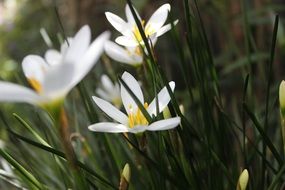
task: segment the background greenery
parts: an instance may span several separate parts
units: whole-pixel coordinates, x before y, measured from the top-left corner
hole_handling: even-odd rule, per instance
[[[152,1],[140,0],[133,3],[142,16],[147,18],[161,5],[168,2],[173,6],[169,21],[179,18],[179,22],[175,29],[160,38],[155,49],[156,65],[152,63],[158,74],[158,88],[164,83],[163,76],[167,77],[166,81],[175,80],[177,87],[170,108],[171,113],[180,115],[176,102],[184,106],[183,121],[177,129],[166,132],[146,132],[147,146],[138,148],[142,139],[132,135],[128,136],[135,147],[131,146],[123,135],[94,133],[87,130],[88,125],[104,118],[103,114],[99,111],[90,98],[95,92],[101,74],[106,73],[115,78],[125,70],[135,73],[136,69],[110,60],[105,55],[81,84],[71,92],[65,103],[73,133],[73,144],[79,160],[83,165],[82,173],[91,189],[109,189],[118,187],[122,169],[126,162],[130,164],[132,173],[129,189],[235,189],[239,174],[247,167],[250,177],[248,189],[281,189],[284,181],[284,156],[278,99],[278,87],[285,73],[283,64],[285,39],[284,38],[283,15],[285,8],[283,1],[254,0],[250,1],[218,0],[214,1],[204,0],[196,2],[192,0]],[[58,36],[63,33],[56,11],[57,9],[66,35],[72,35],[84,24],[90,24],[94,37],[106,29],[111,30],[113,39],[118,35],[104,17],[104,11],[110,11],[123,17],[126,1],[103,0],[60,0],[56,1],[42,0],[18,0],[18,6],[14,16],[0,25],[0,79],[28,85],[21,70],[21,60],[28,54],[36,54],[43,55],[47,47],[40,34],[40,28],[45,28],[54,43],[54,47],[59,48]],[[75,185],[67,164],[58,155],[63,155],[55,150],[61,150],[58,135],[49,117],[44,111],[26,104],[1,104],[1,135],[6,151],[42,185],[50,189],[66,189]],[[37,189],[36,185],[15,168],[13,171],[22,187]],[[30,130],[41,136],[53,149],[39,147],[41,143]],[[12,180],[4,176],[6,180],[0,181],[0,187],[4,189],[17,188],[7,182]],[[279,17],[278,33],[273,32],[277,13]],[[153,86],[150,90],[144,93],[153,98]],[[20,118],[27,123],[26,128]]]

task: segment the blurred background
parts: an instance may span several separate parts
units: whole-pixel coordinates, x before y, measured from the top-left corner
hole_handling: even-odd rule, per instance
[[[276,115],[269,118],[270,125],[279,125],[278,94],[278,88],[281,80],[285,78],[285,32],[284,28],[285,6],[285,1],[281,0],[214,0],[199,0],[198,5],[210,45],[220,84],[221,97],[225,107],[225,111],[231,115],[237,124],[241,123],[240,105],[246,73],[251,73],[251,94],[249,103],[254,106],[259,113],[263,113],[267,74],[267,66],[270,56],[270,49],[275,14],[280,14],[280,19],[277,39],[275,59],[273,67],[273,97],[272,101],[275,109],[269,109]],[[40,32],[45,30],[51,39],[54,48],[59,48],[59,41],[63,33],[68,36],[72,36],[81,26],[87,24],[91,26],[94,38],[103,31],[108,30],[112,31],[112,39],[119,36],[105,18],[104,12],[109,11],[125,18],[124,10],[126,1],[120,0],[14,0],[0,0],[0,79],[8,81],[24,81],[21,65],[22,58],[29,54],[37,54],[43,56],[48,47]],[[185,109],[195,111],[195,105],[187,105],[188,100],[183,98],[185,93],[185,85],[181,77],[181,72],[178,68],[179,53],[174,43],[172,31],[161,37],[155,48],[156,57],[166,72],[169,78],[177,82],[177,97],[184,101]],[[181,47],[186,49],[186,27],[183,9],[183,1],[179,0],[164,1],[160,0],[153,1],[149,0],[132,0],[141,17],[147,20],[158,7],[167,2],[171,4],[173,19],[179,19],[179,22],[175,28],[178,35]],[[111,65],[116,70],[122,70],[121,64],[115,64],[103,56],[103,64],[94,69],[95,78],[99,78],[102,67],[107,68]],[[1,108],[7,110],[6,115],[12,114],[15,110],[23,116],[31,113],[25,112],[22,105],[5,105]],[[95,86],[93,78],[87,82],[89,86]],[[185,58],[192,56],[185,49]],[[193,89],[195,97],[195,83],[191,83]],[[190,59],[185,60],[191,64]],[[16,121],[11,119],[11,124]],[[77,112],[77,108],[72,111]],[[94,92],[93,88],[90,94]]]

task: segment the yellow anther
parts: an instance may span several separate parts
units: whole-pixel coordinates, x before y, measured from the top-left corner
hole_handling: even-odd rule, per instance
[[[134,116],[133,113],[130,113],[128,118],[129,120],[129,124],[130,128],[133,128],[135,124]]]
[[[144,104],[144,108],[147,109],[148,107],[148,103],[146,101]]]
[[[36,92],[40,93],[42,91],[42,87],[40,83],[40,82],[33,78],[28,78],[28,81],[31,86]]]

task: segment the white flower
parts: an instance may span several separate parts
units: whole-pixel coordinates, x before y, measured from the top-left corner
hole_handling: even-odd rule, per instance
[[[142,54],[141,49],[139,46],[135,47],[122,47],[113,42],[109,41],[107,41],[104,46],[105,52],[106,54],[114,60],[122,63],[126,63],[132,65],[140,65],[143,61],[143,52]]]
[[[96,93],[102,98],[113,103],[116,107],[120,108],[120,107],[122,103],[120,96],[120,92],[119,85],[118,83],[113,84],[113,83],[107,75],[102,75],[101,78],[101,82],[102,88],[98,88],[96,89]]]
[[[122,34],[122,36],[120,36],[115,40],[118,44],[129,47],[135,47],[139,45],[139,44],[144,45],[143,40],[135,21],[130,9],[130,8],[127,4],[125,8],[125,12],[127,19],[126,23],[123,19],[112,13],[108,12],[105,13],[107,20],[111,23],[114,28]],[[170,4],[164,4],[155,11],[150,18],[146,24],[144,20],[142,20],[136,10],[136,13],[143,27],[145,35],[151,40],[152,44],[154,44],[157,38],[165,33],[171,29],[171,24],[164,25],[167,19],[168,14],[170,10]],[[178,21],[176,20],[173,24],[175,25]]]
[[[73,39],[69,41],[70,46],[68,48],[67,44],[63,45],[60,53],[55,50],[48,50],[45,55],[45,59],[36,55],[28,55],[23,59],[22,64],[23,71],[32,89],[12,83],[0,81],[0,101],[9,102],[24,102],[41,105],[62,100],[73,87],[80,82],[98,60],[103,50],[104,43],[110,36],[109,32],[102,33],[95,41],[90,44],[91,36],[91,32],[89,26],[83,26],[77,33]]]
[[[180,117],[176,117],[168,119],[159,120],[152,123],[149,123],[140,110],[135,102],[132,97],[124,87],[125,86],[121,85],[121,98],[125,109],[127,113],[127,115],[119,110],[108,102],[104,100],[97,97],[93,96],[93,99],[99,108],[103,111],[110,117],[117,122],[103,122],[91,125],[87,128],[92,131],[102,132],[119,133],[125,132],[138,133],[144,132],[146,130],[152,131],[165,130],[171,129],[177,126],[180,122]],[[124,72],[122,79],[128,86],[135,95],[139,100],[145,107],[150,116],[157,116],[156,103],[156,99],[153,100],[149,105],[144,101],[144,97],[142,91],[138,82],[130,73]],[[170,97],[166,87],[165,87],[157,94],[158,100],[158,113],[162,112],[166,107],[170,100]],[[168,83],[173,91],[175,87],[175,83],[173,81]]]

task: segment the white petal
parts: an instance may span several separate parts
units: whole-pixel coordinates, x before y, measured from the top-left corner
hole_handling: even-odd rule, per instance
[[[119,133],[128,132],[128,127],[125,126],[121,124],[108,122],[101,122],[103,123],[99,123],[88,126],[88,129],[92,131],[99,132],[104,132],[115,133]]]
[[[7,82],[4,82],[0,81],[0,102],[26,102],[32,104],[36,104],[43,100],[37,93],[30,89],[19,85]]]
[[[136,38],[132,36],[133,37],[125,36],[120,36],[115,39],[115,42],[123,46],[134,48],[139,46],[139,44],[144,45],[144,41],[143,40],[139,42],[138,42]],[[156,42],[157,35],[158,34],[154,33],[148,36],[146,36],[149,40],[149,45],[151,40],[153,46]]]
[[[128,117],[123,113],[111,104],[108,102],[102,99],[95,96],[92,96],[92,97],[94,101],[100,109],[113,119],[117,121],[122,124],[124,124],[126,125],[128,121]]]
[[[123,80],[130,89],[142,104],[144,104],[144,99],[142,91],[138,82],[130,73],[126,72],[124,72],[122,76],[122,78]],[[128,114],[131,112],[130,108],[132,108],[132,111],[135,113],[138,107],[132,97],[122,84],[121,85],[121,96],[124,107]]]
[[[125,11],[125,12],[128,22],[129,23],[133,26],[136,26],[136,23],[133,16],[129,6],[130,5],[126,4]],[[137,10],[133,7],[137,16],[140,21],[141,21],[140,15],[138,14]]]
[[[97,39],[93,42],[92,43],[86,52],[83,56],[77,64],[76,62],[76,72],[73,81],[73,86],[74,86],[83,79],[92,68],[97,62],[97,61],[100,57],[104,49],[104,43],[108,40],[110,36],[110,32],[106,31],[107,32],[104,32],[96,38]]]
[[[60,64],[62,60],[62,56],[61,53],[56,50],[52,49],[48,50],[47,50],[45,54],[45,59],[50,66],[57,65],[55,64]]]
[[[170,6],[169,4],[165,4],[163,5],[155,11],[147,23],[145,27],[146,30],[152,31],[154,31],[150,33],[152,33],[157,32],[164,24],[167,18],[168,14],[170,10]]]
[[[164,26],[159,29],[156,34],[156,37],[158,37],[169,31],[171,28],[171,24],[168,24]],[[175,26],[178,22],[178,20],[174,21],[173,25]]]
[[[127,36],[120,36],[116,38],[115,41],[117,43],[123,46],[130,47],[135,47],[139,45],[139,44],[135,38]]]
[[[162,112],[169,102],[171,98],[166,87],[164,87],[158,94],[157,96],[158,98],[159,113]],[[150,104],[147,110],[150,115],[157,115],[156,106],[156,98],[154,98],[154,99]],[[169,85],[173,93],[175,86],[175,82],[171,81],[170,83],[169,81]]]
[[[85,25],[79,30],[73,39],[72,43],[70,45],[66,51],[66,53],[64,57],[64,63],[76,63],[77,65],[77,61],[81,60],[81,59],[83,55],[86,51],[90,43],[91,35],[91,31],[89,26]]]
[[[106,17],[107,19],[115,29],[124,35],[129,35],[130,33],[130,29],[131,31],[130,25],[127,23],[122,19],[118,16],[110,12],[105,12]]]
[[[107,92],[100,88],[98,88],[97,87],[96,92],[97,95],[105,100],[112,101],[112,99],[111,99],[109,94]]]
[[[104,74],[104,75],[101,76],[101,81],[102,85],[106,91],[113,91],[114,89],[114,84],[113,83],[108,76]]]
[[[137,64],[142,62],[142,56],[139,56],[133,52],[129,51],[126,49],[110,41],[109,41],[105,43],[104,48],[107,55],[116,61],[124,63],[133,64]]]
[[[46,75],[43,81],[42,88],[42,93],[50,98],[60,98],[66,95],[70,91],[73,86],[72,85],[72,80],[74,75],[75,69],[74,65],[72,64],[59,64],[52,67],[48,70],[47,69]]]
[[[45,71],[48,69],[48,65],[47,64],[42,57],[35,55],[29,55],[25,57],[22,62],[22,68],[24,73],[26,77],[31,79],[35,79],[40,83],[42,83],[44,76]]]
[[[147,127],[147,130],[152,131],[168,130],[176,127],[179,125],[181,120],[180,117],[176,117],[174,118],[166,119],[158,121],[157,121],[153,123]]]
[[[60,52],[62,56],[64,56],[66,52],[67,51],[69,46],[71,45],[73,41],[73,37],[67,37],[67,39],[65,39],[63,43],[61,45]]]

